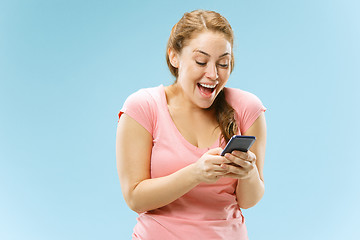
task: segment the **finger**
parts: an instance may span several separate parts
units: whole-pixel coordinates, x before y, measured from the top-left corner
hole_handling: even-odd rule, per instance
[[[234,173],[239,174],[243,172],[247,172],[252,170],[254,168],[253,164],[247,161],[240,160],[238,164],[222,164],[221,167],[224,167],[222,168],[227,169],[228,172],[230,172]]]
[[[244,160],[248,160],[249,156],[247,152],[237,151],[239,150],[235,150],[230,153],[235,156]]]
[[[235,156],[244,160],[249,161],[251,162],[256,160],[256,158],[255,154],[250,151],[246,152],[242,152],[240,151],[234,150],[231,154]]]
[[[208,160],[211,161],[212,164],[220,165],[224,163],[230,163],[232,162],[228,159],[224,157],[220,156],[210,156],[212,157]]]
[[[228,168],[225,166],[223,166],[227,164],[222,164],[220,165],[214,165],[213,170],[215,172],[228,173]]]
[[[239,156],[236,156],[232,154],[226,154],[225,157],[227,160],[231,161],[231,163],[234,163],[229,165],[237,165],[242,167],[246,167],[247,165],[247,163],[251,163],[251,162],[238,157]]]
[[[207,150],[207,154],[214,155],[219,155],[220,157],[222,150],[223,152],[223,149],[219,147],[218,148],[214,148],[209,150],[208,152]]]

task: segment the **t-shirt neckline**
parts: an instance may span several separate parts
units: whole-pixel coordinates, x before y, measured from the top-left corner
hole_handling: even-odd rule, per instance
[[[200,148],[194,145],[184,138],[184,137],[180,132],[176,126],[170,114],[167,104],[165,88],[166,87],[161,84],[160,87],[161,95],[162,105],[166,113],[166,117],[173,129],[177,136],[180,140],[186,146],[191,150],[199,152],[204,153],[213,148],[215,148],[219,146],[219,137],[211,146],[204,148]]]

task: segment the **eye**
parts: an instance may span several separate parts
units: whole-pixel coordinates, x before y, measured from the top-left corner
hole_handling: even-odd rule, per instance
[[[218,64],[219,66],[223,68],[227,68],[228,66],[228,64]]]
[[[199,65],[201,66],[205,66],[207,64],[203,62],[194,61]]]

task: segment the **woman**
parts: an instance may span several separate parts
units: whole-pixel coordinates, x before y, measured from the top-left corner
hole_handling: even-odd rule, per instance
[[[133,239],[219,239],[247,239],[247,232],[241,209],[252,207],[262,198],[264,191],[263,173],[266,139],[265,107],[255,95],[238,89],[224,88],[227,82],[234,65],[233,44],[233,32],[227,20],[218,13],[210,11],[198,10],[185,14],[173,28],[168,42],[166,58],[170,70],[176,79],[173,85],[138,90],[128,98],[119,114],[116,149],[117,157],[117,166],[123,194],[128,206],[134,211],[139,213],[138,222],[134,228]],[[235,134],[256,136],[256,141],[248,152],[234,151],[223,156],[220,155],[225,144]]]

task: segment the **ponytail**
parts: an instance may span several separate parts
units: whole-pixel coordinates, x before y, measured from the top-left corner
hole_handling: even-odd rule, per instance
[[[225,93],[223,89],[218,95],[214,102],[213,106],[215,110],[216,118],[216,119],[219,124],[219,125],[221,132],[221,136],[222,143],[226,144],[226,142],[228,142],[232,136],[236,134],[238,130],[238,126],[235,119],[235,111],[228,103],[225,98]]]

